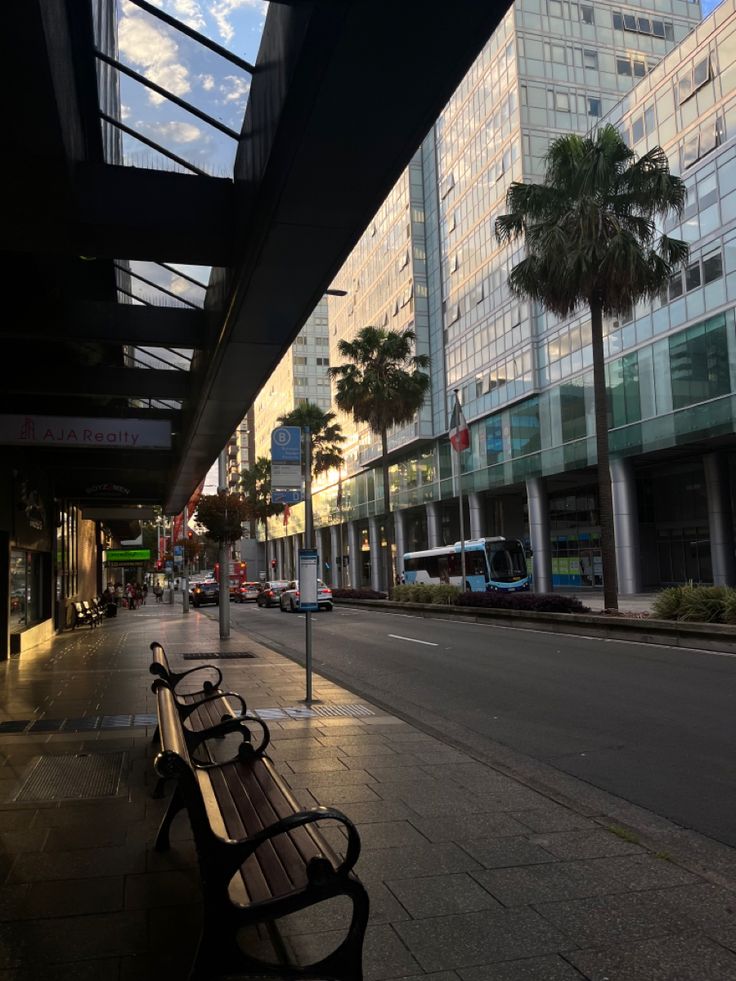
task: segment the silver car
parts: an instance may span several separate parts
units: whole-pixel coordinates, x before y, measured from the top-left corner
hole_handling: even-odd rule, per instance
[[[279,598],[279,603],[281,612],[290,612],[295,613],[300,611],[300,600],[299,585],[298,581],[291,581],[285,590],[283,590]],[[317,581],[317,597],[319,610],[333,611],[333,598],[331,589],[319,578]]]

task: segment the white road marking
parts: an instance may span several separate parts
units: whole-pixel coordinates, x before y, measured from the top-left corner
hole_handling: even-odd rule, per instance
[[[435,647],[439,646],[438,644],[417,639],[413,638],[406,637],[398,635],[389,634],[388,636],[391,638],[398,639],[406,641],[420,644],[428,646],[433,646]]]

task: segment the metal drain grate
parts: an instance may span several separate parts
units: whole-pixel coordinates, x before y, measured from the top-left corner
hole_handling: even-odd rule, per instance
[[[186,653],[179,655],[185,660],[206,660],[229,659],[239,659],[254,658],[258,657],[254,653],[246,651],[240,652],[198,652]]]
[[[330,704],[324,705],[301,706],[278,708],[259,708],[251,710],[253,714],[261,718],[265,721],[283,719],[303,719],[325,717],[359,717],[374,716],[375,712],[367,706],[362,704]]]
[[[113,796],[117,793],[125,760],[125,753],[53,756],[40,757],[15,798],[16,801],[41,801],[90,799]]]

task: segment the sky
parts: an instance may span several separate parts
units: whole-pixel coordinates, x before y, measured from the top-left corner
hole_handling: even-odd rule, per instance
[[[718,6],[721,0],[702,0],[702,8],[703,16],[707,16],[717,6]]]

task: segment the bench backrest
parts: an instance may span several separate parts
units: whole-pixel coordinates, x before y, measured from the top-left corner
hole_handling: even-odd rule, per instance
[[[162,645],[158,642],[153,642],[149,645],[152,652],[153,661],[149,669],[151,673],[167,681],[171,678],[171,671],[166,653]]]
[[[154,762],[155,770],[163,777],[179,776],[187,767],[191,770],[191,762],[178,709],[173,692],[163,683],[155,683],[160,742],[160,750]]]

